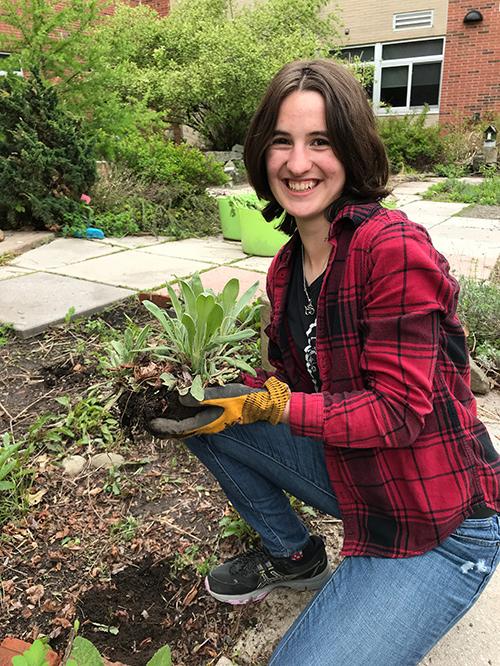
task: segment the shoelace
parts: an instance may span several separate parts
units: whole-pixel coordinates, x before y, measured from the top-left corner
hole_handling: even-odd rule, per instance
[[[246,574],[255,572],[258,564],[269,561],[271,556],[263,549],[257,548],[248,551],[232,559],[235,561],[234,573],[241,573]]]

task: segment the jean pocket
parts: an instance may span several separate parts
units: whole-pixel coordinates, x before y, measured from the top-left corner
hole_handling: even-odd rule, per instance
[[[498,546],[500,543],[500,528],[498,516],[493,516],[488,518],[474,519],[467,519],[460,524],[450,536],[465,542],[474,543],[487,546],[487,545]]]

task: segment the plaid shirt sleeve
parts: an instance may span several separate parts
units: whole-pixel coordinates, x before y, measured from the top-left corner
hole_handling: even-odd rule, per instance
[[[290,404],[290,425],[294,434],[323,440],[326,446],[371,448],[407,446],[416,440],[423,426],[425,417],[433,408],[433,382],[439,348],[440,322],[442,316],[453,307],[454,289],[436,262],[437,254],[423,229],[415,225],[410,226],[394,223],[377,229],[370,238],[365,238],[363,251],[358,252],[357,287],[363,291],[363,313],[364,345],[360,365],[365,389],[346,393],[292,393]],[[347,335],[344,344],[349,348],[349,339]]]

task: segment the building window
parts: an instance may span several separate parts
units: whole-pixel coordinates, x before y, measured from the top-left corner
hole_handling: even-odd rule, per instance
[[[374,68],[372,98],[375,111],[380,114],[391,113],[406,113],[412,110],[419,110],[427,104],[434,113],[438,111],[444,43],[443,38],[434,39],[414,40],[410,42],[380,43],[343,49],[339,56],[351,62],[355,57],[363,64],[372,64]]]
[[[425,10],[423,11],[419,11],[404,13],[398,13],[393,15],[393,30],[404,30],[422,28],[429,28],[433,26],[433,10]]]

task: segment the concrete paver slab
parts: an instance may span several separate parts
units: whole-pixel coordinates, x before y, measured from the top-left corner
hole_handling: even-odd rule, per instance
[[[5,239],[0,244],[0,254],[13,254],[17,255],[49,242],[55,237],[55,234],[51,232],[37,231],[17,231],[5,230]]]
[[[440,251],[445,255],[450,265],[451,273],[458,278],[462,276],[479,280],[489,279],[490,275],[494,268],[496,261],[491,258],[486,256],[476,257],[469,257],[462,254],[458,255],[452,254],[448,251],[441,250]]]
[[[148,247],[144,251],[164,257],[173,257],[222,264],[247,257],[242,251],[240,242],[227,241],[217,237],[209,237],[201,239],[188,239],[180,241],[176,241]]]
[[[273,259],[273,257],[246,256],[246,258],[233,264],[235,267],[242,268],[259,272],[267,273],[268,270]]]
[[[50,272],[130,289],[150,289],[161,285],[177,276],[181,277],[213,266],[213,264],[176,258],[159,256],[147,253],[143,250],[129,250],[77,263],[71,266],[59,268]]]
[[[396,196],[399,194],[405,194],[410,195],[421,194],[428,190],[431,186],[443,179],[433,179],[428,181],[412,181],[400,183],[395,187],[393,191]]]
[[[13,260],[10,264],[21,267],[42,270],[51,269],[72,264],[84,260],[121,251],[120,249],[97,243],[89,240],[70,238],[59,238],[48,244],[30,251]]]
[[[441,235],[449,235],[449,237],[467,239],[471,241],[470,249],[474,248],[476,242],[489,242],[496,245],[500,245],[500,219],[470,218],[472,217],[452,217],[433,228],[431,233],[435,233]]]
[[[258,296],[265,293],[266,275],[249,270],[244,270],[233,266],[221,266],[208,271],[202,274],[201,278],[204,286],[212,289],[216,292],[220,292],[228,280],[232,278],[238,278],[240,285],[240,295],[256,282],[259,282],[259,288],[256,294]]]
[[[0,280],[4,280],[26,274],[28,272],[32,272],[27,269],[22,269],[14,266],[6,265],[0,267]]]
[[[70,308],[74,307],[76,315],[91,314],[132,294],[132,291],[55,275],[37,272],[11,279],[4,283],[0,291],[0,322],[13,324],[15,330],[25,337],[34,335],[53,324],[62,323]]]
[[[421,200],[419,199],[421,198],[417,195],[408,194],[394,193],[394,195],[397,201],[397,205],[399,208],[413,202]]]
[[[94,242],[101,244],[110,245],[126,249],[138,249],[140,248],[158,244],[174,240],[170,237],[162,236],[143,235],[145,236],[136,236],[114,237],[105,238]]]
[[[463,209],[467,205],[460,203],[439,202],[425,201],[417,201],[400,206],[401,210],[406,213],[409,219],[424,226],[429,229],[443,222]]]

